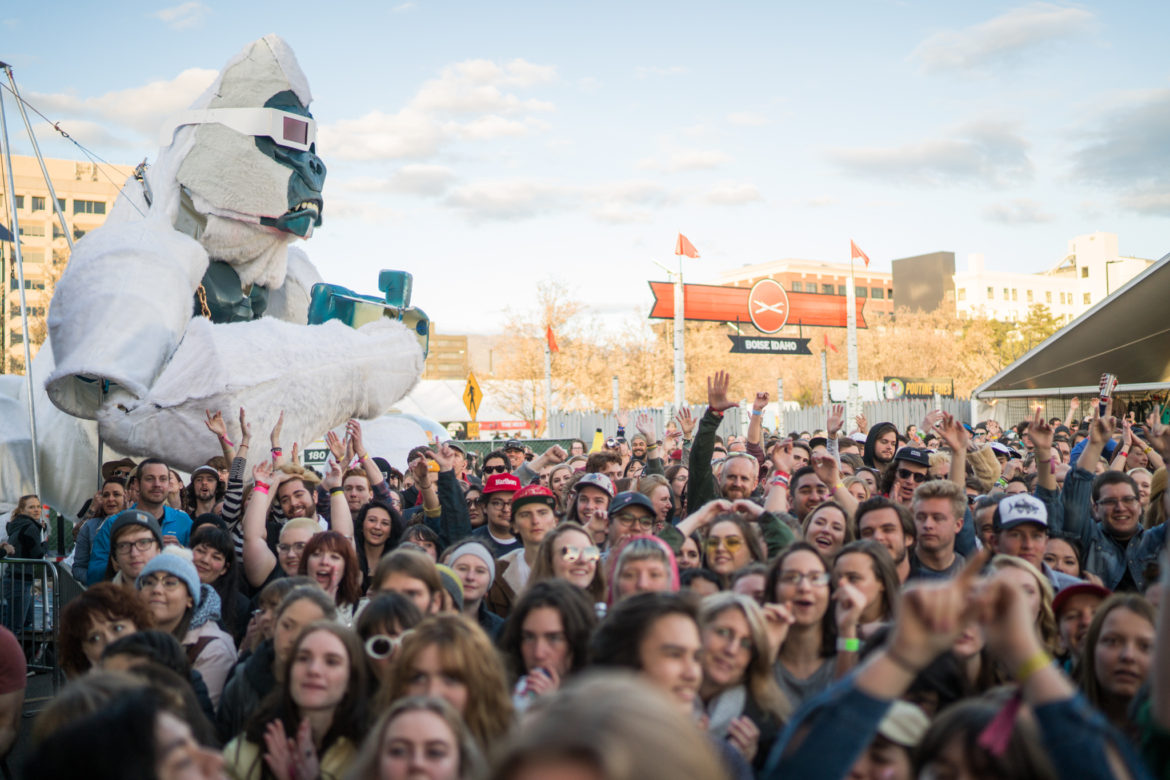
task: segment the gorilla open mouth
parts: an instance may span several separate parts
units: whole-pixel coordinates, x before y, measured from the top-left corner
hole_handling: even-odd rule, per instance
[[[315,225],[321,224],[321,215],[322,201],[316,199],[300,201],[292,208],[276,219],[261,217],[261,224],[305,238],[310,235]]]

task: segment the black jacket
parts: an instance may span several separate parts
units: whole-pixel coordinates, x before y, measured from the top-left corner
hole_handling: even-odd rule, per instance
[[[8,543],[14,547],[15,551],[12,557],[21,558],[40,559],[44,557],[44,545],[42,539],[42,527],[35,519],[26,515],[18,515],[7,523]]]

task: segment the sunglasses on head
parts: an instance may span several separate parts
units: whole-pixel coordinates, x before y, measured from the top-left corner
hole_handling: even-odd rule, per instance
[[[897,478],[904,480],[908,480],[912,479],[915,483],[923,483],[928,480],[928,475],[924,473],[914,472],[904,468],[899,468],[897,471]]]
[[[599,548],[595,546],[588,546],[583,548],[575,546],[568,545],[560,548],[560,553],[563,560],[570,563],[575,562],[595,562],[599,560],[601,554]]]

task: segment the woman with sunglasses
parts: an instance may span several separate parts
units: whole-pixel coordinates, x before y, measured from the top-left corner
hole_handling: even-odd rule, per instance
[[[772,562],[766,582],[766,597],[770,603],[782,605],[790,612],[793,621],[780,645],[774,671],[782,692],[794,708],[798,708],[802,702],[826,689],[836,677],[837,628],[832,608],[833,597],[832,576],[818,550],[806,542],[794,542]],[[854,646],[854,656],[859,648]]]
[[[513,703],[518,712],[523,712],[535,698],[558,690],[568,676],[584,669],[588,660],[588,644],[597,620],[592,604],[581,590],[562,580],[555,579],[530,585],[516,604],[500,638],[499,644],[515,683]]]
[[[734,572],[753,562],[764,562],[766,558],[763,547],[755,533],[744,519],[736,513],[721,513],[712,520],[704,544],[706,567],[722,577],[726,586]]]
[[[482,489],[473,483],[465,487],[464,494],[464,501],[466,506],[471,527],[476,529],[483,525],[486,519],[484,516],[481,503]]]
[[[547,533],[538,550],[529,580],[529,586],[535,583],[555,579],[562,579],[584,591],[599,610],[599,614],[604,614],[605,582],[600,563],[601,551],[594,544],[592,538],[583,526],[571,521],[566,521]]]
[[[750,598],[739,594],[724,592],[707,597],[700,606],[699,623],[701,633],[703,677],[699,690],[699,699],[708,721],[707,731],[714,737],[727,740],[758,771],[762,770],[780,727],[791,712],[773,676],[771,665],[773,653],[763,610]]]
[[[304,627],[316,621],[336,619],[336,607],[326,594],[307,579],[298,577],[292,579],[304,579],[307,583],[289,591],[274,611],[272,637],[263,641],[244,663],[237,666],[224,689],[216,715],[216,729],[221,740],[227,742],[242,731],[248,719],[267,695],[276,688],[297,636]]]
[[[498,637],[505,623],[504,619],[487,608],[485,596],[491,589],[496,577],[496,563],[487,547],[472,538],[459,543],[452,549],[444,553],[444,560],[459,577],[463,586],[463,603],[462,614],[478,623],[483,630],[494,640]]]
[[[385,684],[390,676],[397,653],[404,638],[422,619],[422,614],[409,598],[397,593],[381,593],[370,600],[360,614],[355,628],[362,642],[373,673],[379,683]]]
[[[232,777],[248,780],[266,778],[343,777],[354,761],[367,721],[368,670],[358,638],[351,630],[331,621],[317,621],[304,628],[294,642],[290,656],[282,668],[282,681],[277,695],[268,698],[250,721],[244,733],[231,741],[223,750]]]

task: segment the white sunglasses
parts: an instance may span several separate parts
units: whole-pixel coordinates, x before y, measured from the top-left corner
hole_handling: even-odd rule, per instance
[[[187,111],[172,118],[163,132],[162,145],[170,144],[175,129],[181,126],[214,123],[221,124],[245,135],[269,137],[279,145],[308,152],[316,139],[316,121],[309,117],[273,108],[217,108]]]

